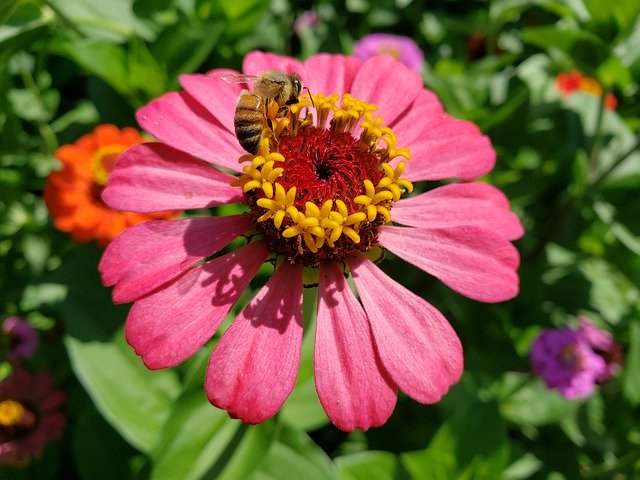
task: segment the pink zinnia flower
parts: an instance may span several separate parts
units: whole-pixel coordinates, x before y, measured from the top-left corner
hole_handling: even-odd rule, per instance
[[[126,322],[125,337],[150,369],[173,367],[196,353],[213,335],[263,263],[268,260],[276,266],[272,277],[223,334],[210,358],[204,386],[211,403],[248,423],[264,422],[278,411],[294,387],[301,354],[303,271],[309,274],[304,282],[318,284],[314,363],[317,394],[332,423],[345,430],[382,425],[392,413],[398,388],[420,402],[434,403],[459,379],[464,364],[459,339],[441,312],[382,272],[370,258],[381,260],[381,247],[421,268],[463,295],[485,302],[501,302],[517,295],[519,254],[510,242],[524,232],[503,194],[492,186],[471,180],[492,170],[496,156],[490,142],[474,124],[449,118],[433,93],[424,89],[419,75],[387,55],[361,62],[350,56],[319,54],[304,61],[255,51],[245,58],[243,71],[250,75],[273,69],[298,73],[314,98],[303,95],[284,118],[272,118],[273,131],[262,141],[258,155],[246,155],[234,134],[234,109],[242,86],[216,79],[231,72],[219,69],[207,75],[184,75],[179,79],[186,91],[166,94],[137,111],[139,124],[161,142],[132,147],[118,159],[102,197],[113,207],[138,212],[172,209],[199,209],[242,201],[249,212],[225,217],[207,216],[169,221],[151,221],[128,229],[107,247],[99,267],[105,284],[114,286],[114,302],[135,302]],[[399,199],[418,181],[458,178],[470,181],[447,184],[407,199]],[[213,256],[240,235],[249,243],[224,255]],[[352,276],[360,302],[347,283],[346,276]],[[228,174],[210,164],[242,175]]]
[[[32,458],[40,455],[44,446],[61,436],[65,423],[65,418],[59,409],[64,400],[64,395],[61,391],[54,388],[51,376],[46,373],[40,373],[33,375],[22,369],[16,369],[11,375],[0,382],[0,464],[19,466],[24,465],[29,462]]]
[[[353,54],[361,60],[365,60],[374,56],[382,54],[390,55],[418,73],[421,73],[424,66],[424,53],[414,40],[409,37],[385,33],[373,33],[363,37],[354,44],[353,49]]]
[[[18,363],[22,360],[31,357],[34,353],[37,347],[38,341],[37,333],[27,320],[21,317],[13,316],[5,319],[2,324],[2,330],[8,340],[8,347],[6,355],[6,360],[14,364]]]
[[[587,340],[578,332],[570,328],[566,327],[561,329],[545,330],[534,342],[531,349],[531,360],[534,373],[542,378],[549,388],[557,389],[564,397],[571,399],[585,397],[591,394],[595,387],[597,381],[606,371],[606,365],[604,359],[593,351]]]

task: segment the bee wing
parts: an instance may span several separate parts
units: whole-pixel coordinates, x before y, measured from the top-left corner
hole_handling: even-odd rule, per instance
[[[257,78],[256,76],[237,73],[232,73],[228,74],[215,76],[210,77],[213,78],[218,78],[230,84],[238,84],[243,83],[250,84],[254,84]]]

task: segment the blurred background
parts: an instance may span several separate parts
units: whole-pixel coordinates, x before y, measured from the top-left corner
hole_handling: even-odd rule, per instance
[[[0,321],[4,321],[1,341],[0,388],[0,478],[5,479],[392,479],[634,479],[640,477],[640,164],[639,142],[640,4],[637,0],[512,0],[482,1],[358,0],[309,2],[280,0],[0,0]],[[90,222],[80,229],[70,227],[53,190],[66,190],[75,180],[50,176],[82,161],[61,146],[92,142],[101,124],[136,128],[135,110],[167,91],[180,90],[177,75],[222,67],[240,70],[244,55],[255,48],[303,59],[318,52],[367,54],[382,49],[401,58],[412,47],[424,57],[413,64],[453,117],[474,121],[492,140],[499,158],[495,170],[482,180],[502,188],[525,227],[526,235],[516,243],[522,257],[520,296],[506,303],[488,305],[468,300],[408,264],[388,260],[381,267],[443,312],[460,336],[465,350],[465,374],[438,405],[424,406],[400,394],[394,414],[384,427],[346,434],[330,424],[316,397],[312,373],[311,338],[306,338],[297,386],[277,417],[251,428],[209,405],[202,389],[205,366],[217,336],[196,356],[173,369],[149,372],[124,340],[122,329],[129,305],[112,305],[109,289],[102,287],[96,268],[108,235]],[[587,316],[616,346],[592,349],[616,368],[587,394],[571,399],[531,370],[531,346],[543,330],[569,328],[578,331],[578,316]],[[20,441],[47,418],[50,429],[38,438],[42,449],[32,448],[20,460],[7,454],[10,441]],[[40,413],[21,424],[12,424],[11,388],[32,392],[22,402]],[[374,32],[405,36],[413,45],[388,43],[357,49]],[[245,303],[266,279],[266,272],[245,295]],[[107,149],[101,158],[117,153]]]

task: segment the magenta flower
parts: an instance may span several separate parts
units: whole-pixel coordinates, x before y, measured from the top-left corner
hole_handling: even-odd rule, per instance
[[[542,378],[549,388],[557,389],[565,398],[572,399],[588,396],[594,390],[597,380],[607,371],[604,359],[592,350],[587,340],[578,332],[567,327],[562,329],[546,330],[534,341],[531,350],[531,359],[533,372]]]
[[[114,302],[134,302],[125,326],[126,338],[150,369],[173,367],[193,355],[212,337],[265,260],[275,264],[275,273],[226,330],[211,355],[204,385],[211,403],[250,424],[265,421],[278,411],[294,387],[301,353],[303,283],[318,283],[314,360],[316,388],[321,403],[332,422],[343,430],[364,429],[384,423],[394,410],[397,388],[423,404],[436,402],[462,375],[462,345],[446,319],[431,305],[386,275],[370,258],[380,261],[383,248],[443,281],[455,291],[482,302],[501,302],[517,295],[519,254],[510,242],[524,233],[505,196],[493,186],[474,181],[451,183],[405,199],[414,182],[450,178],[469,180],[487,173],[495,166],[495,150],[474,124],[449,118],[433,93],[423,88],[420,76],[387,55],[361,62],[349,56],[321,54],[304,61],[255,51],[245,58],[243,72],[250,75],[272,69],[298,73],[312,95],[303,95],[285,118],[273,118],[273,132],[262,141],[258,155],[246,155],[233,133],[235,104],[242,87],[218,79],[229,70],[180,77],[184,91],[166,94],[137,111],[139,124],[161,142],[134,146],[118,159],[102,197],[114,208],[140,212],[197,209],[240,202],[246,205],[248,213],[221,217],[209,216],[143,223],[128,229],[108,246],[99,266],[105,285],[114,285]],[[223,255],[214,255],[241,235],[249,243]],[[352,276],[360,302],[346,282]],[[241,175],[226,173],[210,164]]]
[[[16,466],[22,466],[29,462],[32,458],[40,455],[44,446],[62,435],[65,424],[65,417],[59,410],[64,400],[64,395],[61,391],[54,388],[51,376],[45,372],[32,375],[23,369],[17,368],[11,375],[0,382],[0,464]]]
[[[398,60],[410,68],[421,74],[424,64],[424,53],[414,40],[409,37],[385,33],[372,33],[362,38],[356,42],[353,47],[353,54],[359,59],[364,60],[380,54],[387,54]]]
[[[594,351],[604,359],[606,366],[605,371],[596,379],[597,383],[604,383],[610,380],[619,370],[622,364],[622,354],[620,346],[614,340],[610,333],[599,328],[594,324],[585,316],[578,317],[579,327],[578,332],[587,342]]]
[[[29,324],[27,320],[21,317],[13,316],[7,318],[3,321],[2,328],[3,332],[9,340],[8,349],[6,355],[6,360],[17,365],[21,360],[32,357],[37,347],[38,341],[37,331]]]

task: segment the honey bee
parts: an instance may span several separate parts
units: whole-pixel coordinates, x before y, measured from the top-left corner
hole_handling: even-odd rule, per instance
[[[238,99],[236,106],[234,119],[235,133],[240,145],[249,153],[256,155],[262,140],[272,127],[268,110],[274,101],[278,108],[275,118],[286,115],[289,105],[296,104],[303,87],[299,76],[295,73],[286,73],[275,70],[268,70],[255,76],[239,74],[233,74],[221,76],[222,79],[229,83],[248,83],[253,85],[253,90],[242,90]]]

